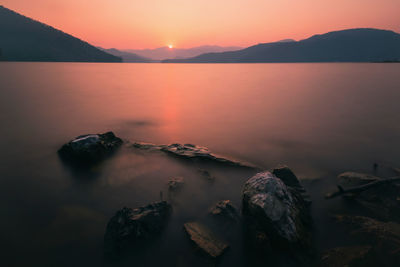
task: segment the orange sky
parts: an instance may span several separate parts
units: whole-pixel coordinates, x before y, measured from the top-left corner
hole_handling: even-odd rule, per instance
[[[400,33],[400,0],[194,0],[56,0],[1,0],[0,4],[6,7],[62,30],[95,45],[102,46],[106,48],[153,48],[172,44],[176,47],[189,47],[208,44],[227,46],[249,46],[257,43],[274,41],[287,38],[300,39],[306,38],[313,34],[348,28],[363,27],[371,27],[383,29],[389,29]]]

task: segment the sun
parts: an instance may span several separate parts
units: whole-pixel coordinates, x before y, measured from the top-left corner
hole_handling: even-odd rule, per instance
[[[170,43],[168,46],[169,49],[172,49],[173,47],[172,43],[171,45]]]

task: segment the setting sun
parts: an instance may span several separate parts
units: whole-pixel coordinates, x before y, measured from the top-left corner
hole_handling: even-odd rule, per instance
[[[172,49],[173,47],[172,43],[171,45],[170,43],[168,46],[169,49]]]

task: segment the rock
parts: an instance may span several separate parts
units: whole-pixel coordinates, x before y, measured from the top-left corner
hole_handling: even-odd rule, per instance
[[[216,258],[222,255],[226,250],[229,246],[228,244],[216,237],[214,233],[209,229],[205,226],[200,223],[196,222],[190,222],[184,224],[184,228],[187,233],[196,246],[202,250],[206,254],[212,258]]]
[[[281,165],[274,169],[272,173],[277,177],[282,180],[285,184],[285,185],[289,186],[293,188],[302,188],[302,186],[299,181],[295,174],[288,167],[284,165]]]
[[[365,242],[372,246],[376,260],[382,266],[399,266],[400,262],[400,224],[395,222],[383,222],[368,217],[360,216],[336,215],[336,221],[349,225],[353,229],[352,234],[363,238]]]
[[[148,239],[161,232],[168,222],[168,218],[171,213],[172,209],[171,205],[165,201],[161,201],[142,207],[134,209],[124,207],[124,208],[118,211],[110,220],[107,225],[106,232],[104,238],[106,254],[112,255],[121,252],[126,247],[130,245],[134,245],[141,241]]]
[[[356,202],[366,209],[379,219],[388,220],[400,221],[400,200],[398,196],[400,195],[400,188],[398,183],[388,183],[369,188],[369,189],[359,193],[351,195],[350,199]],[[346,172],[338,175],[338,184],[345,189],[353,187],[360,186],[379,180],[384,179],[379,177],[367,174],[351,172]]]
[[[298,191],[306,202],[307,204],[311,204],[310,196],[309,196],[297,177],[292,171],[290,168],[284,165],[279,166],[273,170],[273,174],[280,179],[288,186]]]
[[[374,181],[381,179],[381,178],[376,176],[362,173],[352,172],[344,172],[338,176],[338,185],[344,187],[342,188],[351,187],[362,185]]]
[[[181,177],[174,177],[176,178],[171,178],[168,182],[168,189],[171,191],[177,191],[181,189],[183,187],[184,183],[184,179]]]
[[[346,266],[351,267],[358,267],[371,266],[368,258],[371,251],[372,246],[353,246],[351,247],[340,247],[328,250],[322,255],[321,260],[320,266],[329,267],[342,267]]]
[[[215,177],[210,174],[210,172],[204,169],[198,169],[198,173],[204,178],[210,181],[214,181],[215,179]]]
[[[158,145],[147,143],[143,143],[137,142],[132,145],[133,148],[145,150],[156,151],[158,150],[177,157],[194,161],[209,161],[231,166],[242,167],[246,168],[257,169],[257,167],[251,164],[237,161],[225,158],[212,153],[205,147],[198,146],[191,144],[178,144],[178,143],[166,145]]]
[[[252,240],[256,240],[255,236],[259,236],[263,234],[270,240],[272,247],[295,248],[293,249],[307,248],[311,246],[311,234],[309,229],[311,222],[310,215],[305,202],[299,193],[294,189],[285,185],[285,183],[270,172],[266,171],[255,175],[246,182],[242,193],[243,199],[243,212],[245,223]]]
[[[91,134],[79,136],[69,142],[61,147],[58,152],[61,158],[66,161],[77,164],[83,165],[96,163],[104,159],[109,156],[113,153],[122,145],[123,141],[119,138],[115,136],[113,132],[108,132],[103,134]]]
[[[231,202],[230,200],[222,200],[218,202],[209,210],[210,214],[215,217],[221,219],[227,219],[227,220],[235,222],[240,220],[240,216],[239,213],[236,208]]]

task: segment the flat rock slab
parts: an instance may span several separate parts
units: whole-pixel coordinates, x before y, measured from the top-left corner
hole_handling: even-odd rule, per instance
[[[137,149],[155,151],[161,151],[166,153],[180,158],[187,159],[195,161],[199,161],[203,160],[232,166],[248,168],[253,169],[259,169],[258,167],[246,162],[242,162],[230,159],[225,158],[221,156],[215,154],[209,151],[208,148],[195,145],[191,144],[178,144],[178,143],[166,145],[159,145],[148,143],[135,142],[131,147]]]
[[[346,172],[339,174],[337,178],[338,180],[338,184],[343,187],[350,187],[362,185],[378,180],[382,179],[381,178],[373,175],[361,173],[353,172]]]
[[[222,255],[229,246],[228,244],[216,237],[214,233],[209,229],[205,226],[200,223],[196,222],[190,222],[184,224],[184,228],[190,238],[196,245],[198,247],[208,255],[213,258],[216,258]]]

